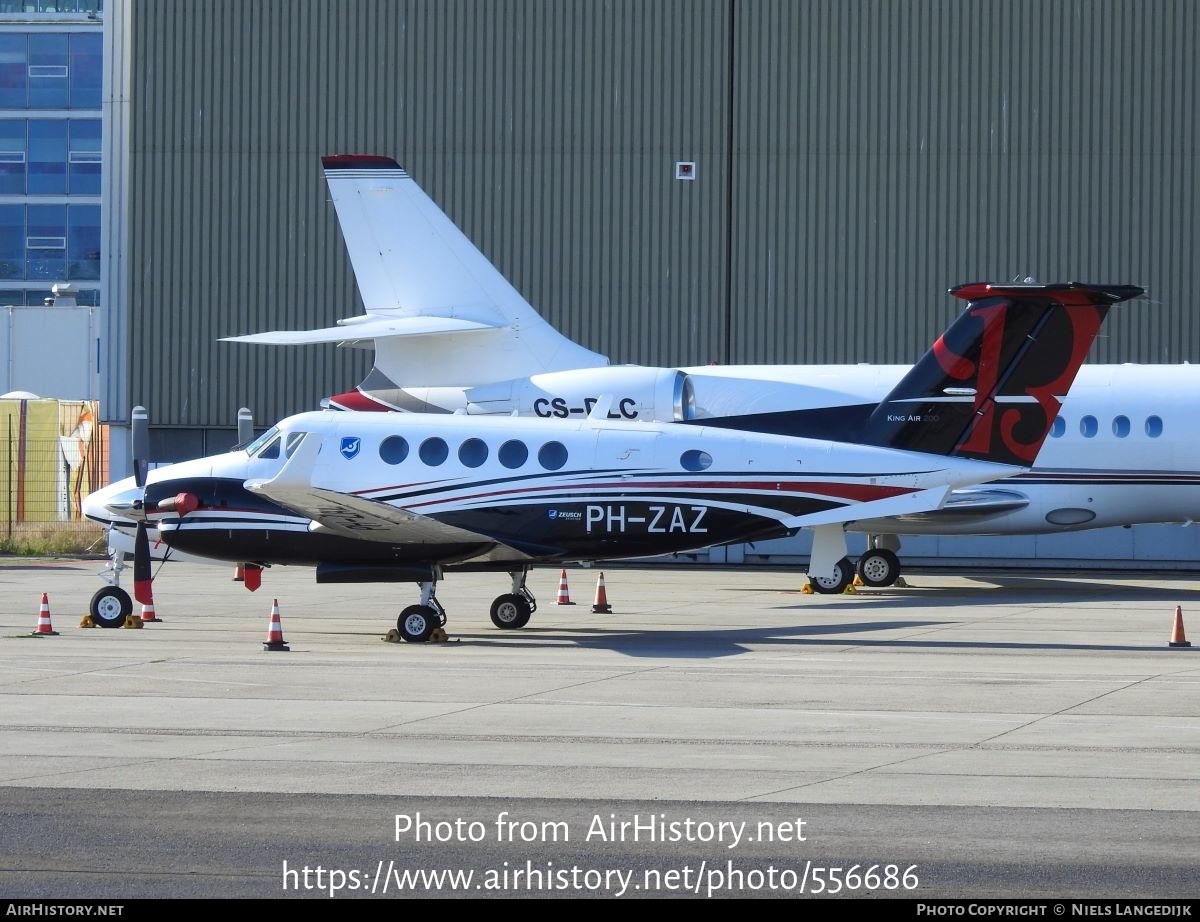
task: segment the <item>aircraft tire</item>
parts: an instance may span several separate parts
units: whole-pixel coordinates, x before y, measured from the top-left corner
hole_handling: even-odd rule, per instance
[[[821,594],[840,594],[849,586],[853,578],[854,568],[849,558],[844,557],[835,564],[834,576],[830,578],[817,578],[809,574],[809,581],[814,591]]]
[[[403,609],[397,621],[397,630],[405,642],[412,643],[422,643],[427,642],[432,631],[440,626],[440,618],[436,611],[430,607],[417,604],[409,606]]]
[[[867,551],[859,558],[856,567],[856,571],[863,584],[870,587],[884,587],[892,585],[899,579],[901,571],[901,563],[897,555],[892,551],[881,548],[875,548]]]
[[[104,586],[94,594],[89,604],[89,612],[96,625],[105,628],[120,628],[124,625],[126,617],[132,614],[133,604],[130,595],[118,586]]]
[[[498,597],[493,601],[490,612],[491,620],[496,627],[505,630],[513,630],[523,628],[529,622],[532,612],[529,602],[522,596],[515,594],[506,594]]]

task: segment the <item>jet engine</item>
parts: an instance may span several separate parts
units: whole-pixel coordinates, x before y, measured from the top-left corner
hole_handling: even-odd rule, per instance
[[[679,370],[633,366],[608,366],[596,368],[542,373],[530,377],[482,385],[466,389],[467,414],[533,416],[564,419],[587,417],[598,407],[607,419],[667,422],[695,419],[695,397],[688,375]]]

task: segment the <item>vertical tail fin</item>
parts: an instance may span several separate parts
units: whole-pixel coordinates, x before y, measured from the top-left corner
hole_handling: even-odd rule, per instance
[[[829,407],[700,420],[702,425],[848,442],[1024,466],[1031,466],[1111,305],[1143,294],[1141,287],[1071,283],[1043,285],[994,285],[975,283],[951,289],[951,293],[970,302],[925,355],[879,404]]]
[[[969,302],[967,307],[864,422],[860,441],[882,446],[1024,466],[1032,464],[1111,306],[1144,293],[1140,287],[1072,283],[1043,285],[995,285],[975,283],[952,288],[950,293]]]
[[[413,338],[376,336],[376,368],[382,376],[400,384],[471,384],[524,376],[533,373],[608,364],[608,359],[568,339],[548,324],[393,158],[373,155],[338,155],[322,157],[322,164],[366,312],[396,317],[437,317],[479,322],[498,329],[482,342],[468,334]]]

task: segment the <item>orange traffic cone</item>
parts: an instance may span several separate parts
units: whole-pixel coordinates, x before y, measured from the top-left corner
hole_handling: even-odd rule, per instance
[[[48,600],[48,595],[43,592],[41,598],[37,628],[32,633],[33,636],[58,636],[59,632],[55,631],[52,626]]]
[[[1169,643],[1169,647],[1190,647],[1191,643],[1187,641],[1185,636],[1181,606],[1177,606],[1175,613],[1172,634]]]
[[[265,651],[290,651],[290,648],[283,638],[278,602],[275,598],[272,604],[269,628],[267,641],[263,645]]]
[[[144,623],[161,623],[163,620],[157,617],[153,601],[147,604],[143,604],[141,611],[141,621]]]
[[[570,599],[569,594],[566,569],[564,567],[561,571],[557,595],[556,604],[561,606],[568,605],[576,605]]]
[[[598,577],[595,598],[592,608],[592,613],[611,613],[612,610],[607,601],[604,577],[604,573],[602,571]]]

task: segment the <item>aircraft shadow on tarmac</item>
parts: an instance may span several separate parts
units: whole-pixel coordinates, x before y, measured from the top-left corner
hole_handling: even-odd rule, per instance
[[[462,634],[460,642],[474,646],[536,649],[552,642],[567,642],[577,647],[607,650],[634,657],[677,658],[718,658],[750,652],[751,648],[866,647],[889,649],[988,651],[1079,651],[1154,652],[1167,649],[1165,645],[1123,645],[1087,643],[956,640],[909,637],[862,636],[877,632],[910,631],[954,626],[961,621],[900,621],[889,620],[724,629],[648,630],[636,631],[627,629],[527,627],[520,636],[498,638],[495,634]]]

